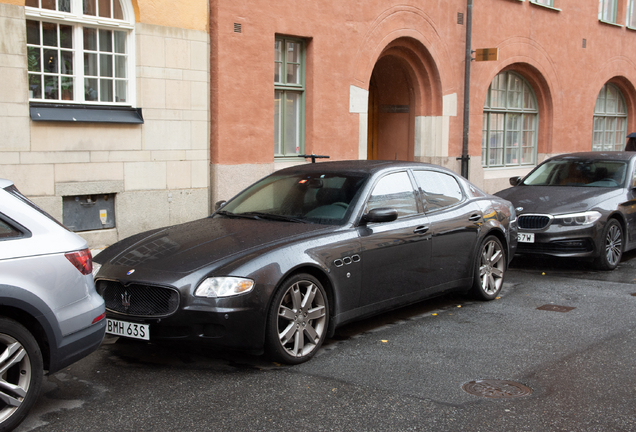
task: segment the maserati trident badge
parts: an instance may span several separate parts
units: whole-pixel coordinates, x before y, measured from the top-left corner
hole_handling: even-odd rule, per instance
[[[130,275],[135,272],[135,269],[132,269],[128,271],[127,274],[128,275]]]
[[[129,307],[130,307],[130,303],[131,295],[126,292],[128,291],[125,291],[124,294],[121,294],[122,303],[122,307],[123,305],[125,311],[127,312]]]

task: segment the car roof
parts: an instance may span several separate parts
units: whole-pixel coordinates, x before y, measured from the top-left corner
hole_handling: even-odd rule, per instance
[[[378,160],[346,160],[342,161],[329,161],[304,164],[282,169],[276,172],[279,174],[296,174],[322,172],[355,173],[365,173],[372,174],[387,169],[401,168],[406,169],[416,169],[420,168],[436,169],[447,172],[452,172],[438,165],[415,162]]]
[[[601,160],[607,160],[628,161],[632,159],[636,158],[636,152],[620,151],[603,151],[599,152],[595,151],[585,152],[568,153],[555,156],[548,159],[551,160],[557,160],[578,159]]]
[[[14,184],[12,181],[6,179],[0,178],[0,188],[4,189],[5,188]]]

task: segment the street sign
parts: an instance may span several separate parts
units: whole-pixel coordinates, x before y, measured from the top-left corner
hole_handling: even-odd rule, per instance
[[[475,61],[497,61],[498,59],[498,48],[487,48],[483,49],[478,49],[474,52],[476,53]]]

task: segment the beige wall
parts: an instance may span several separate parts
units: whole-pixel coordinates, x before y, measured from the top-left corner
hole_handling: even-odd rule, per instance
[[[174,28],[190,29],[207,32],[208,28],[208,5],[207,1],[194,0],[133,0],[132,2],[136,12],[136,21],[142,23]]]
[[[54,216],[62,220],[62,196],[115,193],[116,229],[81,232],[93,248],[103,246],[143,230],[179,223],[206,216],[209,211],[209,39],[207,31],[207,2],[196,0],[174,2],[137,1],[134,5],[138,16],[134,31],[136,46],[136,107],[143,109],[144,125],[90,123],[34,122],[29,118],[27,85],[25,20],[24,7],[0,1],[0,82],[12,84],[0,86],[0,130],[4,131],[0,144],[0,176],[12,179],[22,191]],[[181,12],[166,13],[165,9],[176,9]],[[165,11],[158,14],[156,7]]]

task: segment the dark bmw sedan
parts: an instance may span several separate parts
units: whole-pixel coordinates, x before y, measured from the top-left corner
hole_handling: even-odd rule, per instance
[[[510,201],[516,206],[518,218],[518,254],[542,254],[554,256],[586,258],[593,259],[599,269],[612,270],[619,264],[623,252],[636,247],[636,152],[584,152],[556,156],[545,161],[524,178],[514,177],[510,179],[511,187],[495,194]]]
[[[94,260],[102,266],[96,276],[96,288],[106,301],[109,334],[147,340],[187,340],[258,352],[266,351],[276,360],[292,364],[308,360],[335,329],[344,323],[451,291],[471,292],[480,299],[491,300],[499,294],[508,263],[514,253],[517,239],[515,213],[510,202],[485,193],[452,172],[430,164],[379,161],[346,161],[308,164],[278,171],[247,188],[228,202],[217,203],[217,210],[208,218],[138,234],[105,249]]]

